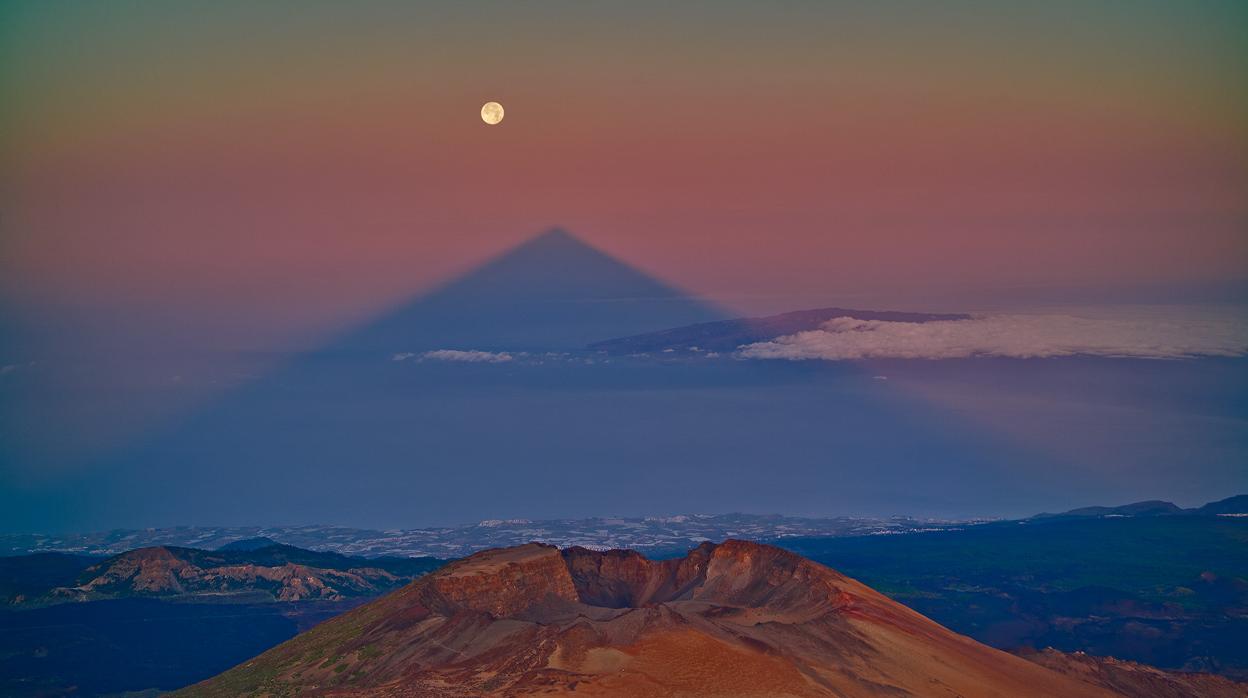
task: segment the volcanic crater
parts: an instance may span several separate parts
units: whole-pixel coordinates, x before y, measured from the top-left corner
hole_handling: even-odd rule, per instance
[[[1106,696],[1114,694],[962,637],[836,571],[775,547],[742,541],[701,544],[682,558],[654,561],[632,551],[563,550],[538,543],[483,552],[453,563],[385,597],[325,623],[217,677],[179,692],[188,696],[284,695],[457,696],[503,695],[658,696],[890,696],[915,695],[1010,696]]]

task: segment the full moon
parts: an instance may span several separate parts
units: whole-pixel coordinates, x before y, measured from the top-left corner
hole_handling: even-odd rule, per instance
[[[500,103],[491,101],[483,105],[481,109],[481,118],[486,124],[495,125],[501,122],[504,117],[504,109]]]

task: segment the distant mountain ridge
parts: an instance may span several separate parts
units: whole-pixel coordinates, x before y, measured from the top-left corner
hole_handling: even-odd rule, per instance
[[[265,541],[277,541],[299,548],[329,551],[357,558],[396,557],[458,558],[490,547],[506,547],[534,541],[567,546],[638,549],[648,553],[683,550],[690,543],[734,536],[768,543],[794,537],[837,537],[927,532],[981,525],[998,519],[934,519],[897,516],[886,518],[838,516],[816,517],[731,513],[727,514],[686,514],[657,517],[614,517],[532,520],[525,519],[491,520],[459,526],[396,530],[382,530],[327,526],[207,527],[158,528],[57,535],[31,534],[0,534],[0,556],[55,552],[99,556],[114,555],[141,547],[215,548],[222,551],[263,549]],[[1118,507],[1085,507],[1065,513],[1041,513],[1023,520],[1040,521],[1048,519],[1114,516],[1189,515],[1208,516],[1248,513],[1248,495],[1239,495],[1185,510],[1167,502],[1144,502]]]
[[[535,520],[490,520],[460,526],[385,531],[331,526],[217,527],[161,528],[58,535],[0,534],[0,555],[53,551],[97,555],[112,555],[141,547],[165,546],[228,549],[240,543],[248,548],[256,538],[280,541],[297,547],[338,552],[345,555],[372,559],[379,556],[454,558],[492,547],[506,547],[534,541],[550,543],[563,547],[620,548],[681,551],[699,541],[735,536],[763,541],[792,536],[830,536],[892,534],[946,529],[979,523],[984,520],[936,520],[905,517],[877,518],[840,516],[824,518],[732,513],[728,514],[686,514],[656,517],[611,517]]]
[[[1040,513],[1030,518],[1035,519],[1072,518],[1092,518],[1122,516],[1205,516],[1248,515],[1248,495],[1237,495],[1196,507],[1184,509],[1171,502],[1160,500],[1149,500],[1118,506],[1094,506],[1078,508],[1061,513]]]
[[[744,345],[772,340],[777,337],[817,329],[829,320],[842,317],[864,320],[915,323],[973,319],[969,314],[940,314],[888,311],[873,311],[831,307],[789,312],[769,316],[737,318],[676,327],[664,330],[594,342],[587,348],[615,355],[646,354],[668,352],[706,352],[729,353]]]
[[[220,551],[252,551],[257,550],[271,546],[280,545],[277,541],[267,537],[257,537],[233,541],[222,545],[215,550]]]

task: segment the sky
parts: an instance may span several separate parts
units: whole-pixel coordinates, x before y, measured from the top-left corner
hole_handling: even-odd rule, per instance
[[[5,376],[38,373],[38,381],[0,387],[0,414],[11,443],[0,472],[13,484],[85,466],[273,370],[292,351],[313,349],[449,283],[543,230],[560,225],[587,243],[727,316],[826,306],[1008,313],[977,327],[1016,332],[1020,312],[1055,306],[1160,303],[1242,304],[1248,296],[1248,13],[1242,2],[687,2],[496,2],[48,3],[10,0],[0,4],[0,358]],[[815,360],[843,357],[840,339],[818,334],[756,351]],[[1110,347],[1126,332],[1158,345],[1137,319],[1105,326]],[[1237,353],[1243,326],[1220,324],[1214,344]],[[507,108],[502,124],[485,126],[477,113],[491,99]],[[897,341],[887,326],[865,339]]]
[[[1239,2],[918,3],[875,3],[386,3],[188,3],[5,3],[4,31],[4,293],[19,302],[163,310],[196,306],[202,315],[240,315],[220,329],[283,335],[341,324],[448,278],[529,235],[557,224],[688,290],[755,310],[845,296],[907,304],[961,300],[969,293],[1234,283],[1248,277],[1248,89],[1242,79],[1248,47],[1248,13]],[[476,114],[487,99],[505,104],[506,122],[488,129]]]

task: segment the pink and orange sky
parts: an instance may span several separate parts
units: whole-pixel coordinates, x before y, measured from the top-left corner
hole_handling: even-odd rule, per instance
[[[5,9],[3,51],[4,214],[0,282],[5,300],[20,305],[106,308],[161,317],[192,315],[218,332],[259,336],[262,344],[336,327],[407,297],[554,223],[694,293],[752,312],[822,305],[966,308],[1033,292],[1235,282],[1248,278],[1248,14],[1239,2],[966,3],[625,3],[213,3],[139,2],[132,5],[19,3]],[[481,103],[494,98],[508,109],[503,125],[488,128],[476,116]]]
[[[0,3],[0,483],[35,521],[94,485],[56,478],[111,472],[98,455],[120,453],[238,386],[259,384],[289,357],[371,321],[554,225],[732,315],[824,307],[1002,313],[935,338],[891,325],[849,338],[816,332],[756,348],[776,360],[894,355],[917,342],[915,356],[928,358],[1008,347],[992,356],[1062,356],[1090,346],[1103,356],[1218,356],[1226,361],[1129,367],[1094,385],[1102,365],[1056,383],[1080,389],[1047,398],[1043,371],[994,393],[995,374],[965,390],[934,367],[909,389],[902,377],[877,382],[934,404],[931,425],[964,412],[972,425],[967,443],[991,444],[997,433],[1097,469],[1112,490],[1120,481],[1207,498],[1243,481],[1242,402],[1225,396],[1242,384],[1248,268],[1248,9],[1243,0],[1057,0],[1053,2],[597,2],[223,1],[16,2]],[[743,430],[672,418],[672,443]],[[1153,312],[1145,303],[1230,302],[1211,311]],[[503,124],[487,127],[477,114],[490,99],[507,107]],[[1110,312],[1028,316],[1057,306],[1107,305]],[[552,278],[592,276],[590,265],[565,264]],[[827,445],[815,440],[795,463],[815,463]],[[789,418],[776,411],[776,443],[788,443]],[[516,436],[554,443],[539,427]],[[323,430],[365,422],[353,413]],[[1039,458],[1038,478],[1059,472]],[[217,463],[192,448],[209,473]],[[993,451],[984,463],[1014,462]],[[47,485],[50,500],[26,496]],[[588,413],[568,402],[570,420]]]

